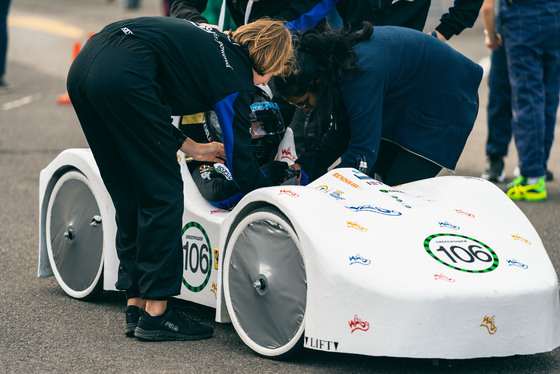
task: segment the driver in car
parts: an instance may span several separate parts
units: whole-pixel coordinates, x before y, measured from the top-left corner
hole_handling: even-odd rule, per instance
[[[250,119],[251,123],[250,131],[252,138],[251,146],[254,155],[258,162],[262,172],[277,186],[296,176],[294,169],[289,167],[287,162],[279,161],[279,146],[286,131],[278,104],[272,101],[268,95],[260,88],[256,87],[257,91],[251,107]],[[222,209],[232,209],[245,194],[241,191],[226,164],[191,161],[189,167],[194,181],[203,197],[212,204]],[[222,134],[215,112],[210,111],[205,113],[205,118],[203,122],[204,130],[207,141],[222,142]]]

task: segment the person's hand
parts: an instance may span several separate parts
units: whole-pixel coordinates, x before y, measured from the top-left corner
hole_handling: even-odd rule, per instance
[[[297,183],[299,185],[301,181],[301,165],[296,163],[295,163],[290,166],[292,167],[298,172]]]
[[[271,161],[262,166],[261,169],[272,182],[275,185],[280,185],[286,180],[286,176],[285,172],[288,168],[288,164],[286,162],[278,161]]]
[[[445,42],[449,41],[438,31],[436,30],[432,31],[435,32],[436,35],[435,36],[440,40],[444,42]]]
[[[502,43],[503,43],[501,35],[498,33],[494,33],[493,35],[489,33],[486,33],[485,38],[485,45],[489,48],[494,51],[501,47]]]
[[[181,147],[180,150],[197,161],[216,162],[223,163],[225,158],[225,154],[223,144],[218,142],[204,143],[198,143],[189,138],[187,138]]]

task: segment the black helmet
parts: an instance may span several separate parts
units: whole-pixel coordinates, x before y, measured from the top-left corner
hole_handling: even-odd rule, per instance
[[[252,136],[252,146],[253,152],[258,162],[261,166],[268,162],[273,160],[278,150],[279,145],[285,132],[285,127],[280,113],[280,109],[277,103],[273,102],[267,94],[261,89],[256,87],[257,92],[251,105],[251,112],[250,116],[251,126],[249,130]],[[207,138],[211,141],[223,142],[221,130],[215,111],[207,111],[204,126]]]

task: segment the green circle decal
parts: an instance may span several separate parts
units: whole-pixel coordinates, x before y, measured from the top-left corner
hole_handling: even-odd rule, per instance
[[[182,281],[186,288],[193,292],[199,292],[205,288],[209,281],[213,264],[211,247],[209,239],[203,227],[198,222],[190,222],[183,227],[182,239],[184,259],[183,268],[183,276]]]
[[[424,247],[430,256],[439,262],[453,269],[465,272],[474,273],[487,273],[497,268],[499,264],[499,260],[497,254],[487,245],[475,239],[462,235],[446,233],[432,234],[424,240]]]

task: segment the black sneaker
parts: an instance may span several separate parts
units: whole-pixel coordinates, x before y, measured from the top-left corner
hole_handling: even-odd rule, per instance
[[[163,315],[154,317],[150,316],[147,312],[143,311],[138,322],[134,335],[137,338],[142,340],[159,341],[182,340],[196,340],[208,338],[213,335],[213,328],[209,326],[193,320],[183,313],[168,307],[166,311]]]
[[[129,337],[134,337],[134,333],[136,328],[137,327],[140,316],[141,309],[138,307],[133,305],[129,305],[131,306],[128,306],[125,313],[126,313],[126,326],[125,335]]]
[[[488,161],[488,166],[484,173],[481,176],[481,178],[488,180],[492,182],[504,182],[505,179],[504,164],[503,158],[500,156],[489,156]]]

